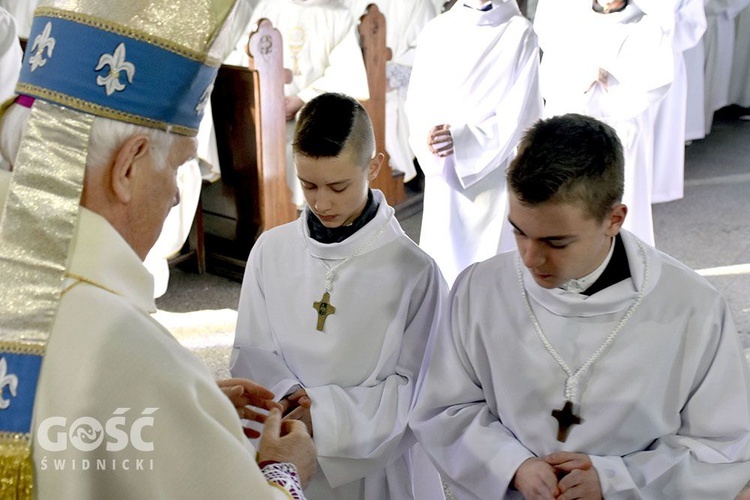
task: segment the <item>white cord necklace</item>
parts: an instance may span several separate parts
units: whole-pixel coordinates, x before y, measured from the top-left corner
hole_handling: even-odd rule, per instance
[[[583,375],[600,357],[610,346],[642,301],[648,280],[648,262],[642,245],[637,241],[640,255],[643,259],[644,263],[643,281],[637,296],[609,335],[599,347],[577,370],[573,371],[555,349],[542,329],[537,317],[532,309],[524,283],[520,257],[517,260],[517,271],[521,293],[528,314],[538,336],[545,348],[567,375],[565,386],[565,403],[562,409],[552,411],[552,416],[558,420],[558,441],[564,442],[572,425],[576,425],[582,422],[581,418],[573,412],[573,405],[579,403],[578,384]]]
[[[373,243],[384,231],[389,226],[394,213],[391,212],[382,226],[350,256],[339,261],[335,264],[331,265],[323,259],[316,259],[326,267],[324,286],[324,292],[320,301],[315,301],[312,306],[317,312],[317,320],[316,331],[323,331],[325,321],[329,315],[335,314],[336,308],[330,303],[330,292],[332,291],[333,281],[337,278],[336,271],[359,255]],[[301,235],[309,253],[313,256],[312,250],[310,249],[307,237],[304,233],[304,221],[300,226]]]

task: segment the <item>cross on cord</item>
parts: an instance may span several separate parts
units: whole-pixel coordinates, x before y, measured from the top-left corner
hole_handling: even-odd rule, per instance
[[[327,316],[334,314],[336,309],[330,302],[330,294],[326,291],[320,301],[314,302],[313,306],[317,311],[318,315],[317,324],[317,331],[323,331],[324,326]]]
[[[558,431],[557,440],[561,442],[565,442],[568,436],[569,431],[571,427],[582,423],[582,419],[573,413],[573,403],[570,401],[566,401],[562,409],[553,410],[551,414],[558,422]]]

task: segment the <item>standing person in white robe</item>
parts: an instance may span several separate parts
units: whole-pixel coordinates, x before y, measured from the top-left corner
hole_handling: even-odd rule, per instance
[[[418,174],[413,162],[414,155],[409,144],[409,132],[408,119],[406,115],[405,104],[417,39],[424,26],[437,15],[431,3],[424,0],[343,0],[350,9],[355,21],[364,14],[368,5],[374,2],[386,18],[386,41],[393,54],[386,67],[387,76],[385,145],[388,153],[390,166],[404,174],[404,183],[412,179]]]
[[[22,53],[13,17],[5,10],[0,7],[0,104],[13,95],[15,86],[21,66]]]
[[[14,90],[20,68],[21,68],[22,52],[19,42],[13,17],[5,10],[0,7],[0,106],[7,99],[14,95]],[[10,168],[9,163],[0,158],[0,170],[7,170]],[[0,140],[1,145],[4,138]]]
[[[706,133],[705,116],[705,50],[703,36],[694,47],[685,51],[684,55],[687,83],[686,123],[685,134],[685,141],[689,145],[692,141],[705,138]]]
[[[244,35],[227,59],[228,64],[247,66],[246,41],[251,31],[260,19],[267,18],[282,35],[284,66],[292,72],[292,82],[284,86],[287,127],[287,182],[292,194],[293,202],[299,207],[304,206],[304,197],[296,177],[291,145],[295,127],[295,118],[304,103],[325,92],[340,92],[361,100],[369,99],[369,88],[361,49],[356,32],[356,25],[348,9],[335,0],[261,0],[254,10]]]
[[[565,115],[538,122],[528,131],[508,172],[510,199],[509,219],[515,228],[518,249],[467,268],[454,284],[449,316],[434,341],[412,420],[414,430],[459,499],[518,498],[696,499],[701,498],[733,499],[750,477],[750,375],[726,301],[704,278],[620,228],[628,210],[621,202],[624,175],[622,147],[614,129],[586,115]]]
[[[739,105],[743,107],[750,108],[750,5],[743,10],[739,14],[736,18],[736,24],[734,54],[730,84],[730,102]],[[749,115],[746,119],[750,119]]]
[[[705,6],[707,22],[707,27],[704,37],[705,63],[705,102],[704,106],[706,135],[710,133],[712,126],[714,112],[732,103],[730,99],[730,86],[734,54],[735,38],[735,17],[750,4],[750,0],[707,0]]]
[[[0,0],[0,7],[8,12],[14,18],[16,25],[16,32],[18,37],[28,39],[31,26],[33,19],[33,14],[39,0]]]
[[[155,0],[144,13],[142,6],[107,0],[46,0],[32,26],[31,37],[41,41],[27,52],[16,90],[22,93],[3,117],[0,127],[24,132],[3,146],[2,155],[14,164],[12,174],[0,171],[0,385],[5,389],[0,396],[0,462],[3,498],[75,499],[90,498],[241,498],[276,499],[303,498],[302,488],[315,469],[315,446],[302,423],[283,421],[271,392],[248,381],[232,379],[216,384],[208,369],[153,319],[153,281],[141,262],[158,236],[167,213],[177,200],[176,171],[180,164],[195,156],[200,109],[219,62],[213,55],[224,38],[221,26],[232,12],[233,0]],[[257,451],[248,442],[239,417],[265,424]]]
[[[524,129],[541,115],[542,103],[538,81],[539,54],[536,37],[528,20],[523,18],[514,0],[482,0],[457,6],[427,24],[419,38],[406,104],[411,133],[410,142],[425,176],[424,205],[419,245],[436,260],[449,284],[469,264],[489,258],[511,245],[510,231],[505,220],[507,200],[504,173]]]
[[[251,250],[241,291],[231,371],[235,377],[253,377],[270,388],[289,412],[286,418],[299,418],[306,422],[318,448],[319,472],[304,493],[311,499],[331,500],[443,499],[441,480],[407,426],[423,356],[448,290],[435,262],[406,236],[381,192],[367,187],[377,175],[385,155],[376,152],[372,124],[363,107],[352,98],[338,94],[324,94],[310,101],[300,112],[294,144],[297,171],[308,205],[298,220],[264,232]]]
[[[680,0],[675,5],[675,28],[673,40],[674,62],[674,80],[665,96],[652,110],[654,117],[653,133],[654,143],[654,152],[652,194],[652,203],[667,202],[683,198],[684,189],[684,170],[688,90],[688,78],[685,61],[685,52],[696,46],[701,39],[706,28],[706,21],[703,0]]]
[[[540,69],[542,93],[545,99],[545,117],[572,112],[585,114],[601,119],[616,129],[625,149],[626,169],[624,202],[631,208],[624,227],[649,244],[654,245],[653,223],[651,206],[653,153],[653,121],[649,111],[661,101],[674,80],[674,1],[650,0],[615,0],[609,3],[605,0],[589,1],[561,2],[554,0],[539,0],[534,24],[544,56]]]
[[[197,159],[192,159],[179,167],[176,178],[177,185],[179,192],[179,203],[172,208],[164,222],[159,237],[144,260],[144,265],[154,278],[154,298],[158,298],[165,294],[169,283],[170,271],[168,263],[168,259],[179,253],[189,236],[200,198],[202,183],[201,171]]]

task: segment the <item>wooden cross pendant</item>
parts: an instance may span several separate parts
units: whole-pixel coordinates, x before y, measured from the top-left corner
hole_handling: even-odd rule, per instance
[[[321,300],[313,303],[313,308],[317,310],[318,317],[317,322],[317,331],[323,331],[325,321],[328,315],[334,314],[336,309],[330,302],[330,296],[329,292],[324,292],[323,296]]]
[[[561,442],[565,442],[568,436],[569,431],[572,426],[575,425],[581,424],[583,420],[577,415],[573,414],[573,403],[570,401],[566,401],[562,409],[553,410],[551,414],[558,422],[558,431],[557,440]]]

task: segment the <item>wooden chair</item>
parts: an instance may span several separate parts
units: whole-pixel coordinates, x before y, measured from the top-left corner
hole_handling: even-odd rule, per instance
[[[203,187],[203,213],[205,224],[208,265],[212,272],[241,281],[249,251],[262,231],[296,219],[296,213],[286,181],[284,93],[283,87],[288,75],[283,68],[281,35],[265,18],[248,40],[249,68],[224,65],[219,69],[212,96],[213,117],[221,171],[221,180]]]
[[[390,168],[385,141],[386,69],[386,63],[392,58],[392,50],[386,46],[386,19],[375,4],[370,4],[367,8],[365,14],[360,17],[358,29],[368,80],[370,99],[362,102],[373,123],[377,150],[386,154],[384,164],[377,178],[371,182],[371,187],[379,189],[383,192],[389,204],[394,207],[405,200],[403,173],[396,173]]]

